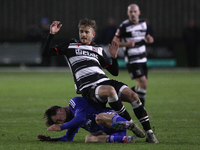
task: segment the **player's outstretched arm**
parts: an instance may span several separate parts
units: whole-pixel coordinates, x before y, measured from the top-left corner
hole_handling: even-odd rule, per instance
[[[61,131],[61,128],[59,124],[54,124],[52,125],[46,130],[51,131]]]
[[[61,21],[54,21],[50,26],[50,34],[55,34],[61,29],[62,25],[60,22]]]

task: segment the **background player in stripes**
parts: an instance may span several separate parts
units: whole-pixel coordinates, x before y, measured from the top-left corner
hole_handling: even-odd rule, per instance
[[[146,51],[146,47],[145,44],[148,43],[153,43],[154,41],[153,37],[149,34],[147,32],[147,25],[145,21],[141,19],[139,19],[140,14],[140,10],[138,5],[136,4],[132,4],[128,6],[127,13],[129,19],[126,20],[122,22],[116,32],[116,35],[113,40],[119,43],[119,46],[124,47],[125,47],[125,53],[124,51],[126,65],[131,78],[136,80],[136,86],[132,87],[131,89],[137,93],[144,107],[147,85],[147,74],[148,72],[146,63],[147,61]]]

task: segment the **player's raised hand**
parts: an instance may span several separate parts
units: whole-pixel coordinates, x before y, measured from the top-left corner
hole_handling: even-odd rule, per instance
[[[54,124],[52,125],[46,130],[51,131],[61,131],[60,125],[58,124]]]
[[[115,58],[117,57],[118,50],[119,48],[119,44],[117,42],[113,40],[112,43],[112,47],[109,43],[109,51],[112,57]]]
[[[60,22],[61,21],[54,21],[50,26],[50,34],[56,34],[60,29],[62,25]]]
[[[51,140],[50,136],[40,134],[37,136],[40,141],[51,141]]]

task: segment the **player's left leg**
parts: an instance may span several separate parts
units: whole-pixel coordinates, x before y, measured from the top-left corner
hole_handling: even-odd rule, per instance
[[[108,113],[102,113],[98,114],[95,118],[95,120],[97,124],[106,128],[110,128],[116,130],[124,129],[128,129],[132,131],[135,135],[141,138],[145,137],[145,132],[136,125],[135,123],[128,121],[122,117],[115,113],[111,112],[106,112]]]
[[[98,132],[87,134],[89,135],[86,135],[85,139],[85,143],[100,143],[107,142],[108,137],[109,139],[109,134],[108,136],[105,132],[101,131],[98,131]]]
[[[108,136],[106,141],[110,143],[118,142],[119,143],[130,143],[135,142],[135,137],[133,136],[126,136],[126,129],[118,129],[118,130],[111,128],[111,126],[113,123],[120,122],[126,122],[127,120],[117,114],[110,109],[104,109],[102,113],[98,114],[95,118],[96,123],[101,126],[102,126],[102,129]],[[94,132],[93,134],[89,134],[87,137],[87,139],[90,139],[91,138],[93,142],[104,142],[106,137],[105,135],[97,134],[94,135]]]
[[[133,92],[130,88],[126,87],[126,89],[125,87],[121,93],[121,99],[126,102],[129,102],[132,106],[134,112],[136,116],[142,125],[144,130],[145,130],[147,134],[152,135],[153,133],[152,129],[151,128],[149,118],[146,111],[143,106],[142,103],[141,103],[139,98],[136,93]],[[156,141],[155,139],[154,141]],[[153,141],[152,143],[154,143]]]
[[[134,143],[136,141],[134,136],[129,136],[113,135],[108,135],[106,134],[102,131],[98,131],[98,132],[87,134],[89,135],[86,135],[85,139],[85,143],[107,143],[105,142],[110,143]]]
[[[106,128],[110,128],[113,122],[112,123],[112,118],[116,115],[112,114],[105,113],[102,113],[98,114],[95,118],[95,120],[97,124]]]

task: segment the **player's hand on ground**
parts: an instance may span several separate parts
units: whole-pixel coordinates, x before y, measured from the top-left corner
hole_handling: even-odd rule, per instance
[[[60,125],[56,124],[51,125],[47,130],[50,131],[61,131]]]
[[[50,136],[40,134],[37,136],[40,141],[51,141],[51,140]]]
[[[118,50],[119,48],[119,44],[117,42],[113,40],[112,43],[112,47],[109,43],[109,51],[112,57],[115,58],[117,57]]]
[[[50,34],[56,34],[60,29],[62,25],[61,23],[60,25],[60,21],[54,21],[50,26]]]

